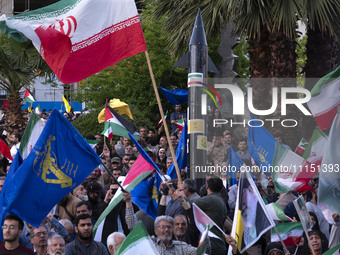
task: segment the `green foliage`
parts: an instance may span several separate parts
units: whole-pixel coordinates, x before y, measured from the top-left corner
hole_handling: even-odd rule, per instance
[[[250,65],[248,49],[249,46],[245,38],[246,37],[242,37],[239,44],[234,48],[233,53],[239,57],[238,63],[237,72],[241,79],[242,78],[249,78],[250,76]]]
[[[100,110],[104,108],[106,99],[118,98],[129,105],[133,116],[137,126],[145,125],[149,127],[155,126],[160,119],[160,115],[155,94],[150,76],[144,52],[137,55],[126,59],[119,62],[97,74],[90,77],[80,84],[80,90],[75,96],[75,100],[86,103],[89,109]],[[168,89],[179,88],[186,88],[187,84],[187,69],[176,69],[172,68],[174,61],[169,50],[166,48],[166,38],[160,22],[151,22],[147,13],[143,13],[141,20],[144,34],[146,41],[155,79],[157,86],[161,86]],[[167,101],[163,95],[158,89],[164,112],[168,109],[170,113],[174,109]]]
[[[87,136],[92,135],[98,134],[102,132],[104,128],[104,123],[99,124],[98,121],[98,115],[100,111],[101,110],[94,110],[87,114],[83,115],[72,122],[73,126],[77,129],[82,136],[86,138]]]
[[[297,85],[299,87],[303,87],[305,82],[304,77],[305,79],[305,76],[304,69],[307,62],[306,46],[307,42],[307,35],[305,35],[301,38],[297,38],[297,45],[296,49],[297,59],[297,80],[298,78]]]

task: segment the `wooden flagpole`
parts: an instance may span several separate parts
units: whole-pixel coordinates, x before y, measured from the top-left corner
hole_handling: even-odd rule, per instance
[[[157,101],[159,109],[162,119],[164,126],[167,139],[171,154],[174,164],[176,171],[179,184],[182,184],[181,176],[180,173],[175,155],[172,145],[170,137],[170,134],[167,125],[164,115],[164,114],[162,106],[158,92],[154,76],[150,60],[149,56],[148,51],[145,51],[145,53],[149,70],[153,86]]]

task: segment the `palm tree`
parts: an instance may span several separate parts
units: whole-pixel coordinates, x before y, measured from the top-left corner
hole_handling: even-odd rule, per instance
[[[250,67],[251,78],[296,78],[296,56],[295,52],[297,33],[296,34],[297,23],[299,19],[307,20],[314,28],[316,23],[323,28],[333,28],[339,11],[337,0],[328,1],[324,0],[309,1],[305,0],[279,0],[275,1],[265,0],[225,0],[177,1],[155,0],[152,3],[153,9],[152,13],[157,18],[166,17],[165,28],[170,33],[169,44],[175,52],[179,50],[180,54],[186,49],[189,41],[195,14],[199,6],[201,8],[202,16],[206,31],[207,37],[219,39],[219,32],[230,19],[234,24],[234,33],[247,35],[249,47]],[[266,83],[254,81],[252,85],[254,89],[254,105],[256,109],[268,109],[271,104],[271,87],[276,86],[290,86],[295,87],[297,83],[282,84],[275,79],[270,83]],[[293,140],[298,138],[297,132],[293,137],[285,136],[286,132],[281,128],[268,128],[273,134],[280,133],[291,146],[295,145]],[[290,109],[286,118],[299,119],[297,109]],[[280,114],[280,107],[272,117],[277,118]],[[333,9],[329,8],[331,4]]]
[[[326,1],[322,0],[316,1],[307,1],[305,6],[306,12],[305,17],[305,21],[307,25],[307,34],[308,38],[306,46],[307,63],[304,69],[306,78],[305,88],[311,90],[314,86],[319,78],[334,70],[338,65],[340,21],[340,2],[336,0],[330,0]],[[303,137],[311,137],[314,127],[317,125],[313,117],[309,116],[304,116],[303,121]]]
[[[52,72],[36,50],[30,41],[23,43],[19,43],[9,38],[0,32],[0,88],[1,88],[7,91],[7,100],[9,104],[8,108],[6,110],[5,129],[10,134],[18,133],[23,133],[25,126],[25,121],[21,109],[22,103],[22,99],[19,92],[21,88],[26,87],[32,84],[38,75],[51,75]]]

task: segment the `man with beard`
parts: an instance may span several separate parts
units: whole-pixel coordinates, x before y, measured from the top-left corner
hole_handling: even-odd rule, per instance
[[[16,254],[29,255],[33,255],[34,253],[33,251],[21,245],[18,240],[22,232],[24,224],[23,222],[18,216],[14,215],[7,215],[5,218],[4,223],[2,227],[3,234],[4,244],[0,245],[0,254]]]
[[[48,255],[64,255],[65,253],[65,241],[62,236],[58,235],[53,235],[55,236],[51,236],[48,240]]]
[[[33,227],[30,232],[31,242],[33,245],[35,252],[36,255],[47,255],[47,240],[49,235],[48,230],[45,225],[41,225],[39,228],[35,228]]]
[[[101,212],[100,208],[102,207],[103,203],[102,197],[104,193],[103,188],[98,182],[92,182],[87,185],[88,202],[90,203],[90,204],[92,208],[92,216],[94,220],[98,220],[99,216],[100,216]]]
[[[76,239],[67,245],[66,248],[65,255],[76,255],[80,254],[91,255],[109,255],[109,254],[106,248],[102,243],[92,240],[92,234],[93,226],[91,216],[88,214],[82,214],[76,217],[76,223],[75,230],[77,234]]]

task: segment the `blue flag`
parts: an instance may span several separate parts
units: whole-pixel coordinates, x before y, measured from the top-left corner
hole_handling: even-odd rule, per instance
[[[157,173],[153,173],[153,174],[146,178],[142,181],[131,191],[132,201],[143,210],[147,213],[146,214],[155,219],[157,217],[158,199],[158,191],[161,183],[161,179]]]
[[[248,131],[248,144],[250,156],[255,160],[256,165],[263,169],[263,167],[268,167],[265,169],[269,169],[269,166],[272,165],[274,157],[276,140],[269,132],[265,127],[261,126],[262,123],[253,116],[251,118],[252,122],[252,126],[249,126]]]
[[[184,125],[179,142],[179,143],[176,150],[176,159],[179,169],[179,170],[184,169],[187,165],[187,139],[188,127],[187,122],[184,122]],[[171,178],[172,179],[178,179],[174,163],[172,163],[167,172],[167,176],[168,174]]]
[[[231,146],[229,146],[228,153],[228,162],[227,181],[227,188],[228,188],[237,183],[236,177],[236,173],[241,167],[245,165],[245,164],[242,160],[237,154]]]
[[[176,89],[170,90],[160,87],[159,87],[169,102],[170,103],[173,105],[177,105],[186,103],[188,100],[188,90],[180,89]]]
[[[129,133],[130,138],[136,146],[138,151],[145,160],[149,163],[155,168],[156,172],[150,176],[149,176],[142,181],[131,191],[132,201],[142,209],[146,212],[146,214],[156,219],[157,214],[158,202],[158,191],[162,180],[161,178],[162,174],[159,168],[156,164],[145,151],[131,134]]]
[[[16,156],[14,158],[7,175],[1,192],[0,195],[0,201],[1,217],[2,217],[0,223],[2,225],[5,217],[4,213],[7,209],[8,205],[8,201],[9,197],[7,195],[5,196],[3,195],[7,193],[6,191],[12,184],[13,176],[16,172],[17,170],[23,162],[23,159],[18,149]],[[2,237],[2,230],[0,236]]]
[[[3,216],[12,213],[36,227],[38,227],[42,221],[50,211],[61,199],[84,181],[87,177],[102,161],[91,147],[66,118],[61,115],[55,108],[51,114],[45,127],[32,151],[26,159],[13,175],[11,185],[3,195],[8,197],[8,206]]]

